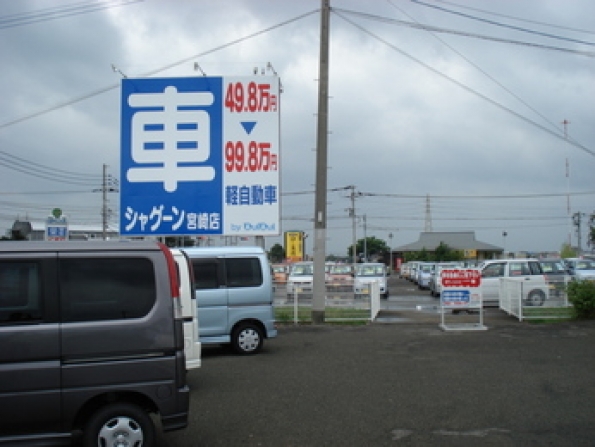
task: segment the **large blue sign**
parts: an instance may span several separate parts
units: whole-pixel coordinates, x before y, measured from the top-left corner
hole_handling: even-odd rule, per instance
[[[231,78],[194,77],[190,78],[122,79],[121,181],[120,230],[121,235],[172,235],[207,234],[262,235],[279,233],[278,186],[278,115],[276,82],[262,82],[265,78]]]

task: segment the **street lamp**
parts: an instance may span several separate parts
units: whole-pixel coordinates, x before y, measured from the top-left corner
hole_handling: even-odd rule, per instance
[[[389,262],[390,270],[391,275],[393,271],[393,265],[392,246],[392,240],[393,236],[392,232],[388,234],[389,242],[389,258],[390,260]]]
[[[503,240],[503,257],[506,258],[506,240],[507,232],[505,231],[502,232]]]

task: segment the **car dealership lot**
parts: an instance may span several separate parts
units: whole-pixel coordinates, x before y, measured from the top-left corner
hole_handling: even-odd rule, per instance
[[[485,316],[486,331],[445,332],[440,329],[437,314],[396,308],[399,323],[356,326],[281,326],[278,338],[269,341],[259,356],[239,357],[221,347],[204,348],[202,367],[187,374],[192,389],[190,423],[186,430],[164,434],[160,445],[168,447],[225,446],[363,446],[427,445],[460,446],[541,445],[590,446],[595,435],[595,388],[592,384],[595,367],[595,322],[567,322],[544,325],[521,323],[494,308]]]

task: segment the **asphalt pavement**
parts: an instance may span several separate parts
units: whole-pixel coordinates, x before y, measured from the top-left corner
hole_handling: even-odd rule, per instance
[[[430,312],[417,312],[412,309],[395,309],[393,321],[355,326],[322,325],[318,326],[280,326],[278,338],[266,341],[263,351],[255,356],[239,357],[222,347],[204,347],[202,368],[187,373],[192,392],[190,423],[186,429],[162,435],[159,445],[164,447],[257,446],[589,446],[595,445],[595,321],[542,324],[520,322],[495,309],[485,315],[486,330],[446,331],[440,328],[438,316]]]

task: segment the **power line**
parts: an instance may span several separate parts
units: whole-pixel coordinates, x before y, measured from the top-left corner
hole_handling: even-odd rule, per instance
[[[139,75],[139,77],[149,77],[153,75],[182,64],[194,59],[199,58],[204,56],[240,43],[263,34],[304,18],[317,12],[320,10],[314,10],[256,32],[206,51],[178,61],[149,72]],[[100,89],[87,94],[62,103],[57,104],[49,108],[38,111],[6,122],[0,124],[0,130],[13,125],[45,114],[58,109],[74,104],[110,91],[120,87],[120,82]]]
[[[81,2],[65,6],[49,7],[30,12],[12,14],[0,17],[0,30],[10,28],[69,17],[112,8],[127,5],[144,1],[145,0],[121,0],[115,1],[111,0],[109,1],[93,1]]]
[[[412,28],[441,33],[445,33],[475,38],[509,44],[532,47],[547,50],[575,54],[590,57],[595,57],[595,52],[589,51],[576,50],[567,48],[545,45],[529,42],[491,36],[468,32],[461,31],[422,24],[393,19],[355,11],[338,8],[333,8],[332,11],[339,15],[342,19],[347,20],[341,13],[359,16],[366,19],[402,26],[406,26]]]
[[[595,151],[591,150],[577,142],[573,140],[567,139],[564,135],[559,134],[540,124],[524,116],[488,97],[482,94],[460,82],[437,70],[382,38],[347,18],[335,9],[333,10],[339,17],[390,48],[420,65],[437,75],[445,79],[500,109],[526,122],[563,141],[576,147],[595,157]],[[430,29],[435,30],[431,26]]]
[[[506,195],[435,195],[431,194],[431,198],[444,199],[479,199],[483,200],[490,199],[528,199],[543,198],[562,197],[566,197],[567,193],[540,193],[538,194],[528,194]],[[363,192],[362,195],[367,196],[402,198],[406,198],[425,199],[427,195],[390,194],[384,193],[367,193]],[[582,192],[576,192],[571,194],[572,196],[591,195],[595,195],[595,191],[584,191]]]
[[[467,14],[462,13],[438,6],[422,2],[418,0],[411,0],[413,3],[451,14],[457,15],[465,18],[485,23],[526,33],[537,35],[541,37],[545,37],[584,45],[595,46],[595,43],[585,41],[542,32],[533,30],[527,28],[509,25],[491,20],[485,19]]]
[[[40,172],[46,174],[50,174],[60,176],[67,178],[82,179],[88,180],[90,178],[101,179],[101,175],[97,174],[90,174],[82,173],[55,168],[40,164],[8,153],[4,151],[0,151],[0,160],[4,161],[8,165],[14,165],[30,169],[35,172]]]
[[[485,10],[468,6],[461,5],[456,3],[443,0],[433,0],[444,4],[448,4],[462,9],[465,9],[483,13],[489,15],[506,18],[517,21],[522,22],[530,23],[543,26],[577,32],[589,34],[595,34],[595,32],[581,29],[568,27],[549,23],[526,19]]]
[[[541,198],[562,197],[566,197],[567,193],[541,193],[537,194],[498,195],[438,195],[430,194],[431,198],[446,199],[503,199],[530,199]],[[362,192],[358,195],[372,197],[381,197],[421,199],[425,199],[428,194],[410,194]],[[281,196],[310,195],[314,194],[316,191],[309,191],[287,192],[281,194]],[[579,191],[569,194],[572,196],[595,195],[595,191]],[[335,188],[326,190],[329,192],[334,192],[342,190],[344,188]]]
[[[51,168],[34,162],[31,162],[22,158],[0,151],[0,165],[12,170],[16,171],[39,178],[56,182],[77,185],[86,185],[90,186],[95,185],[99,182],[101,177],[80,173]]]
[[[480,67],[452,46],[442,39],[436,34],[428,30],[428,33],[476,69],[494,83],[505,91],[551,126],[552,128],[559,129],[558,124],[553,122],[525,101],[515,93],[509,89]],[[389,0],[387,0],[390,5],[417,23],[420,23]]]

